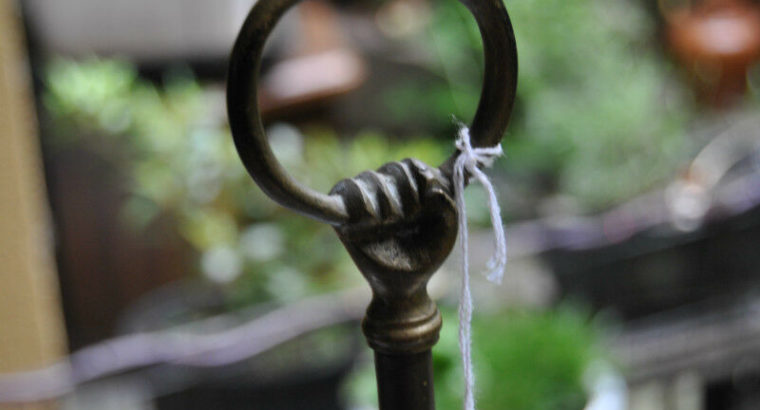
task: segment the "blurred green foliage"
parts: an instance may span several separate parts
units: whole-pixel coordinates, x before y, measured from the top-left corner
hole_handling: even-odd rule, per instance
[[[751,99],[750,103],[756,106],[760,105],[760,63],[755,63],[749,70],[747,78],[749,93]]]
[[[598,327],[578,310],[566,306],[556,310],[538,311],[532,310],[501,312],[497,314],[475,315],[473,323],[473,357],[476,371],[478,408],[482,410],[578,410],[584,407],[587,397],[584,387],[584,375],[591,363],[604,358],[605,354],[599,344],[600,336]],[[463,380],[456,325],[456,312],[450,309],[443,309],[444,323],[440,340],[433,350],[435,384],[436,388],[436,408],[443,410],[462,409]],[[357,375],[349,379],[348,390],[354,402],[363,406],[376,407],[375,383],[371,362],[357,370]]]
[[[504,142],[507,159],[497,162],[507,174],[510,192],[503,197],[509,217],[530,217],[536,203],[548,195],[559,194],[570,197],[586,212],[598,210],[627,199],[669,179],[694,152],[687,135],[686,126],[692,115],[692,99],[660,53],[654,22],[639,3],[622,0],[518,0],[505,2],[513,23],[518,47],[519,65],[518,99],[513,119]],[[428,84],[402,84],[389,90],[386,96],[389,108],[399,122],[423,118],[444,119],[453,113],[464,119],[472,118],[477,104],[483,67],[481,39],[475,22],[468,10],[456,0],[432,1],[431,30],[417,34],[416,41],[424,48],[433,48],[435,56],[426,66],[442,80]],[[525,199],[529,204],[518,210],[516,205]]]
[[[128,226],[138,229],[148,226],[160,215],[175,219],[178,231],[200,255],[199,268],[213,281],[224,284],[233,283],[230,289],[232,302],[236,305],[267,301],[287,302],[297,300],[308,294],[335,289],[361,280],[329,227],[298,216],[278,206],[255,187],[239,160],[226,124],[222,91],[201,87],[187,70],[174,70],[158,85],[140,79],[134,67],[124,61],[91,59],[84,61],[59,60],[50,64],[46,78],[47,91],[43,100],[52,118],[55,143],[75,145],[112,159],[131,183],[123,214]],[[283,165],[300,181],[325,192],[338,180],[404,156],[413,156],[430,163],[440,163],[448,154],[448,148],[427,138],[393,142],[376,132],[365,132],[344,142],[331,129],[312,127],[304,134],[290,125],[280,124],[269,128],[270,144]]]

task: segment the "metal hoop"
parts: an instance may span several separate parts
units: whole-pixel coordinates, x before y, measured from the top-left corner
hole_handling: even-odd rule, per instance
[[[228,75],[227,101],[231,130],[238,153],[251,176],[266,194],[281,205],[321,221],[340,226],[348,221],[348,212],[341,197],[323,194],[300,184],[289,176],[271,151],[263,126],[257,98],[258,76],[265,41],[282,15],[300,0],[259,0],[252,9],[241,30],[232,52]],[[509,122],[514,102],[517,82],[517,54],[514,35],[509,16],[501,0],[460,0],[474,16],[478,24],[483,42],[485,61],[484,81],[478,108],[470,128],[473,146],[492,146],[499,143]],[[445,174],[450,174],[451,159],[441,166]]]

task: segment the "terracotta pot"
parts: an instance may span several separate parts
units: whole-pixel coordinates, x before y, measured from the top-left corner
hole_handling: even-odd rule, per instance
[[[667,38],[670,47],[675,56],[686,68],[696,89],[699,99],[703,102],[716,107],[724,107],[729,106],[745,93],[747,86],[747,71],[752,65],[760,60],[760,7],[745,0],[703,0],[690,5],[664,11],[668,23]]]

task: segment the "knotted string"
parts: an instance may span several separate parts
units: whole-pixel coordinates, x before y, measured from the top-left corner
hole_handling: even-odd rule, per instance
[[[470,284],[468,249],[468,231],[466,206],[463,194],[466,176],[475,177],[487,191],[491,218],[495,239],[495,248],[493,256],[488,262],[487,279],[496,284],[501,283],[507,258],[506,240],[500,214],[500,208],[493,185],[486,175],[481,171],[480,166],[490,167],[496,158],[504,154],[500,144],[494,147],[472,147],[469,129],[462,125],[459,130],[456,145],[460,152],[456,160],[453,171],[455,195],[458,211],[458,237],[462,253],[462,281],[459,312],[459,343],[462,356],[465,384],[465,392],[464,405],[465,410],[475,410],[474,387],[475,378],[473,370],[471,352],[471,325],[473,305]]]

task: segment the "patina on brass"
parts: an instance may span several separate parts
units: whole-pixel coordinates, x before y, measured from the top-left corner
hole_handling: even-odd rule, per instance
[[[339,237],[373,290],[373,295],[362,326],[369,345],[374,348],[381,410],[417,410],[434,409],[430,351],[437,340],[441,326],[441,315],[426,291],[427,282],[449,254],[455,242],[457,231],[457,212],[453,195],[451,178],[456,152],[441,167],[435,168],[413,159],[390,163],[382,167],[339,182],[328,195],[316,192],[292,179],[277,161],[270,148],[263,127],[257,100],[258,73],[265,41],[279,19],[297,0],[258,0],[245,22],[232,52],[228,80],[228,110],[233,137],[239,154],[249,173],[265,193],[283,206],[334,226]],[[500,0],[461,0],[475,16],[483,39],[485,58],[484,82],[479,106],[470,129],[474,147],[495,146],[501,139],[508,124],[515,98],[517,71],[517,56],[514,37],[508,14]]]

